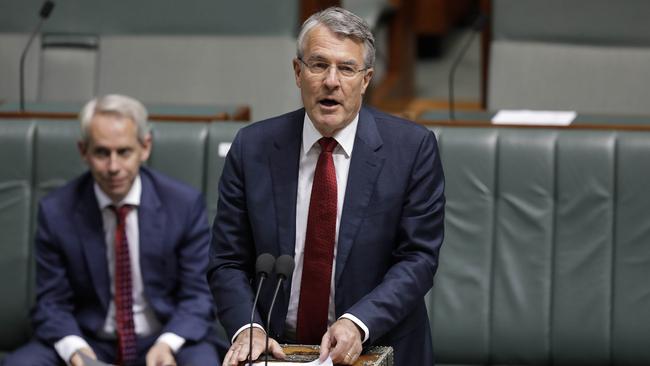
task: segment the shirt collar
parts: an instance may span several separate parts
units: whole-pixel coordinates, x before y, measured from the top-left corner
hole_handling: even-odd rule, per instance
[[[346,126],[342,129],[336,132],[333,137],[337,142],[340,147],[348,159],[352,153],[359,117],[358,112],[354,119]],[[303,128],[303,134],[302,138],[303,146],[303,153],[307,154],[316,142],[323,137],[320,133],[314,126],[307,113],[305,113]]]
[[[142,188],[140,175],[138,174],[134,180],[133,184],[131,188],[123,200],[118,203],[117,207],[127,204],[134,206],[139,206],[141,197]],[[94,190],[97,201],[99,206],[102,210],[109,206],[113,205],[113,203],[106,193],[104,193],[96,182],[94,184]]]

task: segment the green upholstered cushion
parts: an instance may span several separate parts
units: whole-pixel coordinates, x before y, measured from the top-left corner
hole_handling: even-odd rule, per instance
[[[555,364],[578,365],[605,364],[647,364],[650,360],[650,350],[642,344],[650,335],[650,244],[650,221],[647,213],[650,206],[650,131],[624,132],[609,130],[591,130],[437,127],[446,182],[446,238],[441,252],[440,269],[428,302],[437,358],[442,364]]]
[[[205,167],[207,163],[206,152],[206,146],[208,134],[208,125],[204,123],[180,123],[158,122],[152,124],[153,143],[152,152],[147,165],[174,178],[189,184],[200,191],[204,191],[204,181]]]
[[[438,137],[446,181],[446,234],[434,287],[426,298],[437,359],[441,365],[650,364],[650,349],[644,345],[650,334],[650,221],[647,214],[650,203],[650,132],[644,131],[441,127],[431,127]],[[79,124],[74,121],[1,121],[0,126],[0,226],[3,236],[0,246],[0,283],[4,292],[0,307],[0,350],[6,352],[28,338],[27,311],[31,302],[31,240],[36,200],[86,169],[75,148]],[[211,219],[214,215],[218,197],[217,184],[231,140],[245,123],[231,122],[195,123],[160,122],[153,125],[154,145],[149,165],[204,191]]]
[[[2,291],[0,303],[0,350],[9,350],[26,341],[29,333],[29,320],[28,313],[31,302],[30,285],[31,281],[32,255],[30,239],[30,219],[33,200],[31,187],[33,176],[32,168],[34,124],[29,121],[19,120],[9,120],[0,122],[0,234],[0,287]]]
[[[205,194],[207,202],[209,220],[211,224],[217,210],[218,192],[218,184],[225,161],[226,156],[230,148],[230,145],[236,135],[238,130],[247,124],[243,122],[215,122],[210,124],[207,150],[208,162],[206,166],[205,185]]]

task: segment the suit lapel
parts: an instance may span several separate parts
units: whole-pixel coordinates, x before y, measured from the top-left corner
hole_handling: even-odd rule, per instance
[[[302,136],[302,124],[304,120],[304,112],[292,114],[286,130],[281,132],[273,143],[272,150],[270,154],[269,161],[272,179],[273,195],[277,218],[277,231],[280,254],[288,254],[293,256],[295,249],[295,237],[296,203],[299,158]]]
[[[150,277],[156,273],[148,268],[150,258],[159,258],[155,253],[160,253],[164,235],[167,218],[165,212],[162,208],[161,200],[149,175],[145,168],[141,168],[140,174],[142,185],[142,190],[140,204],[138,208],[138,217],[140,265],[145,291],[148,287],[146,284],[150,282]]]
[[[373,192],[378,175],[384,163],[384,159],[379,152],[382,145],[382,140],[378,132],[375,120],[371,113],[363,107],[360,112],[359,121],[349,170],[349,174],[339,231],[337,251],[335,281],[338,282],[344,269],[356,235]]]
[[[87,267],[90,273],[93,286],[104,308],[108,310],[108,305],[111,297],[110,292],[110,284],[107,257],[107,250],[103,226],[103,221],[93,189],[93,180],[89,178],[89,182],[82,188],[82,196],[77,205],[73,219],[83,251]]]

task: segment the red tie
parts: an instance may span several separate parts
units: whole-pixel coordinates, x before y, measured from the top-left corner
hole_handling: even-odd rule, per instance
[[[321,150],[316,167],[312,187],[308,218],[306,234],[304,257],[297,321],[297,342],[304,344],[320,344],[321,339],[327,329],[329,300],[336,229],[337,207],[337,188],[336,175],[332,153],[337,144],[336,140],[330,137],[325,137],[318,140]]]
[[[136,339],[133,317],[133,300],[132,289],[131,268],[128,242],[125,229],[126,225],[125,219],[127,215],[132,208],[130,205],[124,205],[118,208],[111,206],[117,217],[114,246],[115,254],[115,271],[114,275],[115,293],[116,322],[118,341],[118,363],[124,366],[133,364],[136,360],[137,356]]]

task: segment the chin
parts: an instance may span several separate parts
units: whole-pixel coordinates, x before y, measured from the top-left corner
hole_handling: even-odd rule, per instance
[[[127,193],[124,188],[119,187],[121,188],[112,188],[102,189],[110,198],[114,200],[116,198],[122,197],[123,198],[126,194]]]
[[[335,127],[339,126],[343,124],[343,116],[342,116],[337,113],[335,114],[320,114],[320,116],[318,124],[324,126],[331,127]]]

